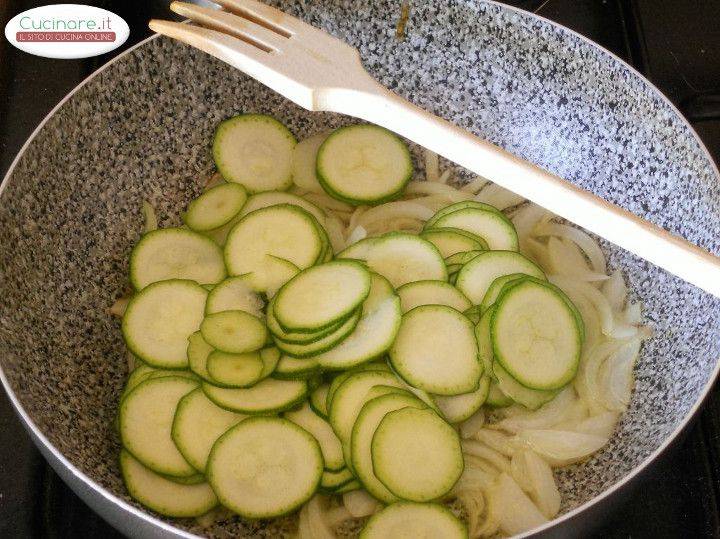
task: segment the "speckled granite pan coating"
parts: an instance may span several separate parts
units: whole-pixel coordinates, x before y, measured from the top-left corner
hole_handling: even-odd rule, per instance
[[[348,121],[340,117],[301,110],[225,65],[191,49],[163,39],[151,41],[104,71],[76,93],[42,129],[14,170],[0,200],[0,362],[22,404],[50,441],[77,467],[121,498],[128,499],[117,471],[118,440],[111,424],[127,368],[118,325],[105,311],[127,285],[127,258],[141,228],[140,203],[145,198],[156,204],[162,225],[170,225],[213,168],[209,144],[217,122],[242,110],[274,114],[299,137]],[[540,20],[476,1],[426,2],[443,8],[414,4],[405,42],[394,40],[397,2],[308,2],[303,17],[358,46],[369,70],[387,85],[419,104],[710,249],[720,253],[720,185],[710,162],[688,127],[660,96],[625,66],[581,39]],[[694,404],[712,372],[720,345],[720,302],[622,252],[610,249],[611,264],[626,271],[633,295],[641,299],[658,336],[646,344],[637,371],[637,393],[611,445],[586,464],[561,472],[565,511],[591,499],[628,473],[663,442]],[[209,530],[215,535],[273,535],[280,530],[233,521]],[[301,11],[299,2],[290,11]]]

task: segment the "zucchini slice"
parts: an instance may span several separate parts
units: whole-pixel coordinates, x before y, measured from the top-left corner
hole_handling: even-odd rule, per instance
[[[296,205],[288,204],[279,204],[256,210],[242,217],[228,235],[224,251],[226,267],[231,275],[240,275],[248,273],[258,273],[262,275],[268,272],[267,266],[272,263],[267,255],[285,260],[301,269],[309,267],[317,261],[325,247],[317,221],[311,214]]]
[[[458,228],[479,236],[484,239],[491,250],[501,250],[518,251],[518,238],[517,233],[512,223],[505,215],[493,208],[492,210],[469,207],[464,209],[457,210],[442,216],[436,220],[433,226],[440,227]]]
[[[484,373],[494,379],[493,367],[494,357],[493,347],[490,329],[490,325],[495,306],[493,305],[483,314],[475,328],[475,332],[478,348],[478,358],[483,366]]]
[[[216,167],[226,181],[242,184],[250,193],[256,192],[288,189],[292,182],[291,170],[293,150],[297,142],[291,132],[279,121],[267,115],[255,114],[244,114],[227,119],[218,125],[214,137],[212,150]]]
[[[467,539],[468,533],[465,526],[452,512],[442,505],[427,503],[399,502],[386,507],[371,517],[359,535],[359,539],[420,538]]]
[[[372,438],[371,446],[372,460],[375,475],[390,491],[401,499],[422,502],[441,498],[451,490],[461,475],[464,467],[463,455],[458,433],[432,410],[426,409],[404,408],[389,413],[381,420]]]
[[[489,307],[493,305],[504,286],[508,283],[528,276],[522,273],[515,273],[507,275],[503,275],[493,280],[484,296],[482,301],[479,306],[481,312],[485,312]]]
[[[391,370],[387,364],[383,362],[373,362],[370,363],[359,365],[337,375],[332,381],[328,390],[328,394],[326,400],[326,409],[329,410],[331,406],[332,399],[336,391],[343,382],[353,375],[359,372],[372,371],[376,371],[391,372]]]
[[[320,482],[323,470],[323,457],[316,439],[304,429],[285,419],[272,417],[253,417],[245,420],[233,427],[218,439],[213,447],[208,460],[207,471],[208,480],[223,506],[244,517],[254,519],[275,517],[290,513],[307,501],[315,492]]]
[[[288,281],[300,272],[299,268],[291,262],[271,255],[266,255],[262,262],[256,271],[241,276],[256,292],[264,293],[267,298],[272,299],[278,290]]]
[[[144,381],[132,390],[121,403],[119,414],[119,430],[123,446],[144,465],[160,474],[183,477],[191,476],[197,473],[196,469],[189,464],[178,450],[171,437],[171,429],[178,402],[184,396],[198,387],[198,383],[191,379],[179,377],[163,377]]]
[[[372,205],[394,199],[402,193],[413,172],[411,157],[407,145],[391,132],[378,126],[365,124],[343,127],[336,130],[323,142],[317,153],[316,168],[318,179],[324,190],[332,197],[355,205],[367,204]]]
[[[408,407],[417,408],[426,408],[425,404],[415,397],[407,393],[403,394],[396,394],[390,393],[372,399],[365,403],[359,413],[352,429],[351,440],[351,451],[352,467],[354,472],[369,494],[384,503],[394,503],[399,499],[381,483],[374,474],[371,450],[371,444],[373,436],[382,419],[390,412]]]
[[[466,231],[454,228],[429,228],[420,233],[420,237],[434,244],[444,259],[459,252],[478,251],[488,250],[488,246],[484,239]]]
[[[248,414],[261,414],[279,412],[289,409],[304,400],[308,392],[308,386],[306,381],[298,380],[289,381],[266,378],[251,388],[234,389],[217,387],[207,383],[202,384],[203,390],[208,398],[223,409]]]
[[[240,213],[242,217],[256,210],[281,204],[287,204],[299,207],[314,216],[319,223],[324,226],[326,217],[324,212],[314,204],[294,194],[281,191],[267,191],[269,192],[258,193],[250,197]]]
[[[577,372],[582,344],[582,331],[574,312],[564,297],[553,287],[546,286],[542,281],[525,279],[519,283],[505,288],[498,299],[491,319],[490,326],[494,357],[511,377],[527,388],[542,390],[559,389],[573,379]]]
[[[273,376],[278,379],[292,380],[297,379],[307,379],[320,372],[319,364],[315,358],[309,358],[301,359],[286,355],[282,355]]]
[[[348,320],[341,320],[332,325],[312,333],[288,331],[282,328],[275,318],[274,311],[274,306],[275,296],[268,305],[266,321],[269,329],[272,335],[285,343],[296,344],[306,344],[314,342],[338,330]]]
[[[328,419],[327,398],[330,387],[328,383],[323,383],[311,392],[309,403],[314,412],[324,419]]]
[[[409,282],[424,280],[436,280],[447,281],[448,275],[444,260],[437,249],[433,244],[414,234],[399,232],[391,232],[379,237],[360,241],[339,254],[337,258],[347,258],[365,260],[371,270],[386,277],[395,288],[399,287]]]
[[[318,355],[328,350],[335,348],[351,335],[358,325],[362,315],[362,311],[358,309],[337,328],[332,332],[312,342],[300,344],[294,343],[286,343],[279,338],[275,338],[275,343],[278,348],[286,354],[296,358],[312,358],[317,361]]]
[[[479,255],[462,267],[458,274],[456,284],[457,288],[467,296],[473,304],[480,304],[494,280],[501,276],[518,273],[522,273],[545,280],[545,274],[537,265],[519,253],[512,251],[487,251]]]
[[[317,441],[319,445],[323,456],[325,469],[329,471],[339,471],[345,468],[345,462],[340,441],[327,421],[316,414],[306,401],[300,408],[285,412],[284,417],[303,428],[313,436]]]
[[[455,309],[462,312],[470,308],[472,305],[468,299],[453,286],[446,282],[440,281],[426,280],[428,281],[417,281],[405,284],[397,289],[397,293],[400,298],[401,304],[402,312],[405,313],[421,305],[444,305]]]
[[[535,410],[556,397],[558,393],[558,390],[550,391],[535,390],[526,387],[515,380],[496,360],[493,364],[493,370],[497,383],[498,388],[507,396],[515,402],[531,410]]]
[[[159,378],[169,376],[177,376],[192,379],[198,382],[198,380],[194,373],[187,370],[156,369],[143,364],[133,370],[128,379],[120,399],[121,401],[133,389],[142,382],[149,379]]]
[[[467,309],[462,313],[472,321],[475,325],[479,322],[481,317],[481,311],[479,306],[475,305]]]
[[[351,315],[367,297],[370,291],[371,277],[367,269],[360,264],[349,260],[338,260],[307,269],[298,274],[281,288],[274,300],[274,315],[279,325],[287,331],[313,333],[333,325]]]
[[[121,449],[120,456],[120,467],[125,484],[131,497],[150,509],[167,517],[191,518],[203,515],[218,505],[217,497],[208,483],[203,482],[198,484],[180,484],[150,470],[137,460],[126,449]]]
[[[272,374],[276,369],[281,357],[280,351],[275,347],[268,347],[260,350],[259,353],[263,363],[263,370],[260,379],[263,380]]]
[[[293,182],[300,188],[311,192],[322,193],[323,189],[318,178],[316,169],[317,155],[319,148],[328,137],[330,132],[322,132],[311,136],[301,141],[295,146],[293,154],[292,166]]]
[[[130,256],[130,280],[135,290],[141,290],[152,283],[174,279],[190,280],[202,284],[214,284],[225,278],[226,272],[221,249],[209,238],[192,230],[177,228],[169,228],[147,232],[134,247]]]
[[[261,319],[264,305],[263,301],[258,294],[249,283],[247,278],[243,276],[238,277],[230,277],[215,285],[208,295],[205,310],[206,315],[224,311],[237,310],[244,311]]]
[[[436,221],[449,214],[464,209],[471,208],[483,210],[492,212],[501,213],[497,208],[485,203],[473,200],[464,200],[466,201],[461,201],[451,204],[440,209],[425,223],[424,230],[428,230],[432,228],[439,228]]]
[[[488,396],[491,378],[485,374],[481,379],[476,390],[472,392],[453,396],[434,396],[434,400],[445,419],[452,424],[456,424],[466,420],[482,407]]]
[[[372,274],[371,290],[362,307],[362,315],[354,331],[339,344],[333,348],[318,355],[317,358],[321,367],[328,370],[344,369],[367,362],[382,355],[390,348],[399,328],[401,317],[400,302],[388,280],[378,274]]]
[[[205,396],[201,388],[197,388],[184,396],[178,403],[172,426],[171,435],[176,446],[185,459],[198,471],[205,473],[208,457],[211,449],[216,440],[225,432],[248,416],[228,411],[217,406]]]
[[[321,490],[326,492],[331,493],[354,480],[354,476],[348,468],[344,468],[339,471],[334,472],[328,470],[324,470],[321,480],[320,487]]]
[[[223,183],[208,190],[190,203],[186,212],[183,217],[184,222],[190,229],[200,232],[210,231],[228,224],[234,217],[240,213],[248,198],[246,190],[240,185],[235,183]]]
[[[264,367],[264,363],[261,358],[259,352],[239,353],[228,353],[218,350],[214,350],[208,356],[206,365],[207,371],[211,377],[211,383],[225,387],[242,388],[252,386],[261,379]]]
[[[398,333],[389,353],[390,361],[393,368],[406,382],[414,387],[439,395],[458,395],[476,390],[484,367],[477,359],[478,348],[473,325],[463,314],[447,306],[435,305],[424,305],[416,308],[403,315]]]
[[[150,366],[161,368],[188,368],[187,346],[189,336],[199,329],[203,319],[205,304],[208,292],[203,287],[192,281],[184,280],[166,280],[149,285],[131,299],[122,320],[122,330],[125,341],[130,351]]]
[[[213,347],[225,352],[236,354],[241,354],[258,350],[263,347],[268,337],[266,325],[258,318],[244,311],[226,311],[210,314],[205,317],[200,326],[200,330],[205,341]]]

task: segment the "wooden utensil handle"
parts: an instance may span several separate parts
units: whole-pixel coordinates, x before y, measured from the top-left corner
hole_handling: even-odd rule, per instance
[[[342,89],[326,89],[319,98],[318,108],[351,115],[385,127],[430,150],[514,192],[519,195],[641,257],[715,296],[720,298],[720,260],[705,250],[663,229],[508,152],[412,104],[386,89],[371,79],[357,84],[358,90]]]

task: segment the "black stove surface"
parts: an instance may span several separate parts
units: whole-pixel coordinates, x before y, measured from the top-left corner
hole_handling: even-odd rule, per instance
[[[508,4],[529,10],[576,30],[623,58],[643,73],[671,99],[697,130],[717,162],[720,158],[720,0],[506,0]],[[595,537],[720,537],[720,395],[715,388],[698,420],[669,454],[646,473],[627,502],[597,528]],[[67,488],[37,452],[16,417],[4,393],[0,391],[0,537],[43,537],[52,538],[121,537]],[[28,55],[11,47],[4,39],[0,39],[0,179],[27,137],[47,113],[72,87],[111,58],[107,55],[84,60],[49,60]],[[153,16],[168,17],[167,0],[86,0],[82,3],[109,9],[126,19],[132,31],[124,49],[147,36],[146,22]],[[0,24],[4,25],[14,14],[47,2],[27,0],[0,0]]]

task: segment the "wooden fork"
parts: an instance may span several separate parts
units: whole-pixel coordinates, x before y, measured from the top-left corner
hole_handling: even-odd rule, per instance
[[[720,260],[703,249],[617,206],[493,145],[454,125],[417,107],[383,87],[366,72],[356,49],[321,30],[255,0],[215,0],[225,11],[210,9],[182,2],[172,2],[171,10],[194,21],[197,25],[158,20],[149,22],[152,30],[191,45],[230,64],[301,106],[312,111],[329,111],[353,116],[385,127],[524,197],[655,264],[720,298]]]

